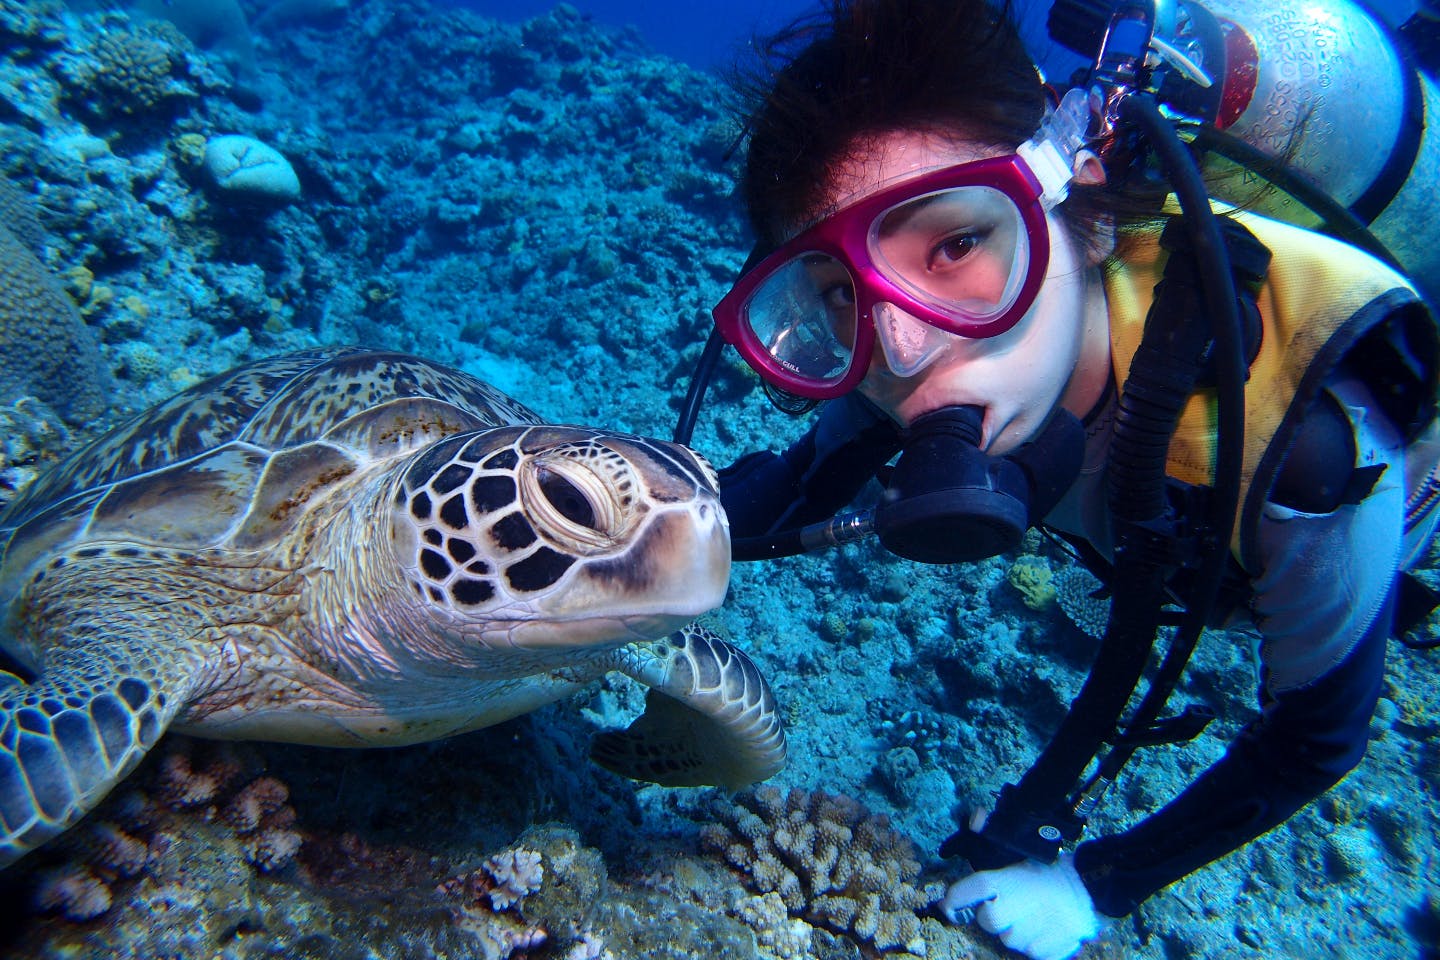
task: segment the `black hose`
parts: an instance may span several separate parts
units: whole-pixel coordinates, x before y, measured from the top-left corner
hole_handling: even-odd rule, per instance
[[[1157,673],[1129,724],[1129,731],[1140,732],[1157,721],[1213,611],[1229,556],[1230,542],[1239,505],[1244,439],[1244,388],[1246,369],[1241,321],[1232,270],[1200,171],[1175,131],[1150,100],[1132,95],[1121,102],[1121,118],[1139,127],[1158,154],[1180,202],[1203,284],[1202,292],[1213,338],[1211,352],[1216,378],[1217,410],[1217,437],[1207,536],[1182,623]],[[1102,759],[1096,778],[1110,781],[1137,748],[1132,744],[1117,745]]]
[[[991,820],[998,836],[1011,836],[1018,845],[998,854],[1011,862],[1023,855],[1042,856],[1058,848],[1058,837],[1045,826],[1063,824],[1076,835],[1083,824],[1068,815],[1066,799],[1090,762],[1115,735],[1117,722],[1140,680],[1159,626],[1167,576],[1174,561],[1166,477],[1168,446],[1198,373],[1206,340],[1213,339],[1219,411],[1215,477],[1208,529],[1212,537],[1201,560],[1194,597],[1177,640],[1128,727],[1133,732],[1149,726],[1161,710],[1212,608],[1224,569],[1238,501],[1244,424],[1244,367],[1239,307],[1226,249],[1201,176],[1184,145],[1148,95],[1133,94],[1120,100],[1120,119],[1138,127],[1158,155],[1181,203],[1208,324],[1182,323],[1168,316],[1156,317],[1159,295],[1120,397],[1109,460],[1109,502],[1115,529],[1115,590],[1105,636],[1086,681],[1049,745],[1017,785],[1006,788]],[[1102,760],[1102,769],[1117,768],[1134,748],[1116,746]]]
[[[724,347],[724,340],[717,326],[712,328],[695,370],[680,412],[674,436],[675,443],[690,445],[699,409],[703,401],[705,391],[713,376],[714,371]]]

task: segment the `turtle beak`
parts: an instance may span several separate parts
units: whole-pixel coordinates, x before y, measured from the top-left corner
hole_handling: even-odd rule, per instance
[[[665,635],[699,615],[720,606],[729,587],[730,561],[729,525],[717,495],[702,490],[686,503],[655,510],[630,547],[618,556],[587,561],[580,577],[565,593],[567,612],[582,618],[612,611],[636,637],[652,638]]]

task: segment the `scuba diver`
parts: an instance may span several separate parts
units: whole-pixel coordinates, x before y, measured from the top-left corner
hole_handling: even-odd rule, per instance
[[[980,559],[1015,548],[1027,527],[1040,526],[1069,541],[1112,588],[1111,620],[1085,687],[1036,765],[989,810],[974,810],[940,852],[965,858],[974,871],[951,886],[941,908],[954,923],[968,917],[1035,960],[1068,957],[1099,932],[1101,916],[1123,917],[1159,890],[1283,823],[1361,761],[1381,686],[1387,637],[1434,602],[1402,574],[1421,556],[1435,524],[1440,448],[1434,421],[1440,339],[1425,300],[1393,265],[1321,233],[1212,202],[1172,118],[1155,109],[1157,47],[1193,76],[1204,68],[1158,38],[1154,7],[1126,4],[1100,15],[1094,70],[1061,99],[1043,82],[1007,14],[984,0],[837,0],[773,38],[772,65],[751,88],[742,192],[758,243],[736,284],[714,310],[716,325],[679,430],[685,435],[722,336],[759,375],[776,405],[798,416],[823,403],[813,428],[785,452],[752,452],[721,472],[737,559],[764,559],[873,532],[898,556],[941,564]],[[1194,737],[1206,717],[1159,715],[1204,627],[1248,625],[1259,635],[1259,711],[1215,762],[1168,804],[1120,833],[1081,838],[1087,816],[1135,748]],[[1149,691],[1123,721],[1161,627],[1179,621]],[[878,475],[886,488],[872,513],[835,517]]]

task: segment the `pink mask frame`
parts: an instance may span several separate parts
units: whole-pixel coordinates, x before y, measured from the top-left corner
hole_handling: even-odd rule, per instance
[[[827,216],[775,250],[741,278],[711,312],[720,333],[765,380],[787,392],[814,400],[834,399],[851,391],[863,380],[869,369],[876,339],[873,311],[879,303],[889,303],[926,324],[958,336],[975,339],[999,336],[1014,327],[1033,304],[1044,281],[1051,248],[1041,182],[1023,158],[1016,154],[956,164],[897,183]],[[897,205],[929,193],[967,186],[989,186],[1014,202],[1029,240],[1029,262],[1023,283],[1009,307],[999,314],[978,318],[951,311],[942,311],[916,298],[889,279],[875,266],[868,245],[870,230],[878,218]],[[822,380],[801,376],[771,354],[752,329],[746,315],[753,295],[769,278],[800,256],[814,252],[840,261],[850,273],[854,288],[856,319],[855,341],[849,366],[838,380]]]

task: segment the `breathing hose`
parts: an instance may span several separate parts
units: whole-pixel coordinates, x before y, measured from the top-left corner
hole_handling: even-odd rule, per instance
[[[1229,259],[1204,183],[1184,144],[1148,94],[1130,93],[1118,100],[1118,119],[1139,129],[1157,154],[1179,201],[1200,286],[1201,306],[1210,323],[1148,322],[1121,394],[1111,446],[1108,498],[1115,530],[1115,582],[1125,585],[1113,597],[1107,629],[1090,673],[1049,745],[1018,783],[1005,786],[982,834],[959,832],[941,847],[942,855],[962,854],[977,869],[993,869],[1029,857],[1052,862],[1064,840],[1077,840],[1090,807],[1159,715],[1209,617],[1223,576],[1239,497],[1244,424],[1244,364],[1239,307]],[[1158,630],[1168,574],[1175,561],[1166,475],[1168,445],[1208,353],[1215,367],[1218,417],[1214,481],[1194,590],[1178,635],[1122,738],[1115,728],[1141,677]],[[1084,788],[1071,793],[1086,768],[1108,742],[1114,744]]]

